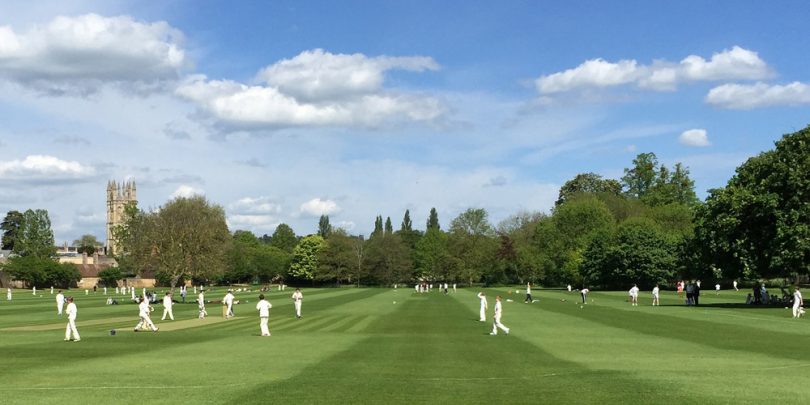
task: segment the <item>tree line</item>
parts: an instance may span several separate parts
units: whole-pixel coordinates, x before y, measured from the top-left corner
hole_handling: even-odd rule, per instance
[[[424,280],[470,284],[538,283],[550,286],[569,284],[620,289],[634,283],[644,286],[673,284],[678,279],[729,280],[788,279],[796,281],[810,272],[810,127],[777,140],[775,149],[756,155],[741,165],[725,187],[711,190],[705,202],[698,200],[688,168],[679,163],[670,168],[660,163],[654,153],[640,153],[618,179],[606,179],[595,173],[581,173],[563,184],[551,213],[519,212],[493,225],[485,208],[469,208],[442,226],[436,208],[431,209],[423,230],[415,228],[408,209],[396,229],[391,217],[376,216],[374,229],[366,238],[332,226],[327,215],[320,216],[316,234],[298,236],[289,225],[279,224],[272,235],[257,236],[246,230],[228,231],[223,208],[200,197],[178,198],[151,212],[128,206],[126,223],[113,232],[122,249],[118,259],[120,275],[151,273],[163,284],[174,286],[189,278],[199,283],[239,283],[283,281],[289,283],[387,285]],[[4,220],[4,245],[7,233]]]

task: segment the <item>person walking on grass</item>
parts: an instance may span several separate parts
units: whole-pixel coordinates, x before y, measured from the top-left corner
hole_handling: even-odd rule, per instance
[[[527,282],[526,293],[526,297],[524,301],[524,303],[532,303],[531,286],[530,282]]]
[[[656,284],[652,291],[652,295],[653,299],[652,304],[654,306],[660,306],[659,298],[660,290],[658,285]]]
[[[792,312],[794,318],[800,318],[804,314],[803,305],[803,298],[799,286],[795,286],[795,291],[793,295],[794,300]]]
[[[483,292],[479,292],[478,297],[480,301],[480,308],[479,312],[480,314],[479,321],[481,322],[485,322],[486,320],[486,310],[488,309],[488,305],[486,297],[484,293]]]
[[[635,283],[634,285],[629,291],[630,300],[633,307],[638,305],[638,297],[639,289]]]
[[[268,325],[269,319],[269,311],[272,306],[265,298],[263,294],[259,294],[259,301],[256,306],[256,309],[259,311],[261,336],[271,336]]]
[[[736,290],[734,291],[739,291],[738,286],[738,282],[739,281],[735,280],[733,282],[733,288]]]
[[[140,320],[134,329],[135,333],[145,328],[149,328],[154,332],[158,332],[158,329],[151,320],[151,315],[150,315],[153,310],[145,296],[140,298],[139,309],[139,314]]]
[[[172,296],[170,292],[166,292],[163,299],[164,312],[161,320],[165,320],[168,314],[170,320],[174,321],[173,314],[173,301]]]
[[[68,318],[68,323],[66,327],[65,337],[64,341],[71,341],[71,333],[73,338],[76,342],[80,341],[80,336],[78,332],[75,324],[77,315],[77,307],[73,301],[73,297],[68,297],[67,300],[68,304],[67,305],[66,311]]]
[[[223,305],[226,306],[225,318],[227,319],[233,317],[234,317],[233,309],[234,297],[232,290],[229,289],[222,301]]]
[[[587,294],[589,293],[589,289],[587,288],[582,288],[580,291],[582,302],[582,304],[587,304]]]
[[[502,311],[502,305],[500,296],[496,296],[496,300],[494,310],[493,327],[492,331],[489,335],[497,335],[497,329],[501,328],[508,336],[510,329],[505,326],[501,323]]]
[[[300,288],[296,288],[295,292],[292,295],[292,299],[294,302],[296,317],[298,319],[302,318],[301,311],[303,296],[300,290]]]
[[[58,290],[58,292],[55,299],[56,299],[57,311],[57,315],[61,316],[63,312],[63,308],[65,303],[65,296],[63,295],[61,290]]]
[[[205,308],[205,303],[204,290],[200,289],[199,296],[198,294],[198,299],[199,319],[204,319],[206,315],[207,317],[207,312]]]

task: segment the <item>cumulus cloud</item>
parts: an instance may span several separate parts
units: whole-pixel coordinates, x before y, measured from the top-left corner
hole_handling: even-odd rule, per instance
[[[340,212],[340,208],[335,201],[327,199],[314,198],[300,205],[300,213],[312,216],[328,215]]]
[[[660,60],[647,65],[640,64],[635,60],[621,60],[617,62],[611,62],[600,59],[588,60],[575,68],[539,77],[535,82],[537,90],[542,94],[551,94],[591,88],[602,88],[633,84],[640,88],[658,91],[674,90],[679,83],[700,81],[741,80],[757,80],[766,78],[772,75],[772,70],[755,52],[734,45],[732,49],[713,54],[709,60],[697,55],[690,55],[676,63]]]
[[[276,227],[281,221],[279,216],[282,212],[282,206],[278,201],[269,197],[262,196],[258,197],[244,197],[229,204],[227,208],[229,226],[234,229],[246,229],[258,232],[268,231]]]
[[[698,147],[703,147],[710,146],[711,144],[708,139],[707,135],[707,131],[704,129],[690,129],[682,132],[678,139],[681,144],[689,146]]]
[[[262,196],[260,197],[244,197],[228,205],[228,211],[237,214],[278,214],[282,212],[281,204],[271,198]]]
[[[754,84],[725,84],[711,89],[707,95],[705,101],[718,107],[730,109],[748,109],[786,105],[810,104],[810,85],[800,82],[794,82],[784,85],[772,85],[759,82]]]
[[[44,183],[73,182],[90,180],[96,176],[96,171],[94,167],[82,164],[75,161],[67,161],[52,156],[44,155],[31,155],[22,160],[0,161],[0,180],[19,181],[23,182]]]
[[[171,199],[180,198],[189,198],[198,195],[204,195],[204,190],[187,185],[180,185],[170,196]]]
[[[289,127],[331,126],[346,127],[377,127],[389,121],[424,122],[434,121],[444,114],[444,105],[436,98],[420,94],[390,90],[383,87],[385,71],[396,69],[414,71],[435,70],[439,66],[429,57],[383,57],[369,58],[362,54],[344,55],[315,50],[304,52],[291,59],[278,62],[260,71],[255,84],[245,84],[230,80],[210,80],[203,75],[191,75],[176,89],[176,94],[193,102],[219,125],[235,130],[270,129]]]
[[[181,45],[183,34],[165,22],[139,22],[128,16],[106,17],[94,14],[73,17],[59,16],[44,25],[36,25],[23,32],[16,32],[9,26],[0,26],[0,77],[33,89],[53,94],[85,94],[95,92],[104,83],[127,83],[143,89],[165,81],[178,79],[180,70],[190,64]]]

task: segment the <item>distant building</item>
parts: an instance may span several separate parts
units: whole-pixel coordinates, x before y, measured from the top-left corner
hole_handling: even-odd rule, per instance
[[[129,204],[137,204],[136,186],[134,181],[129,181],[119,184],[114,181],[109,181],[107,187],[107,208],[106,239],[105,248],[107,256],[114,256],[117,252],[117,248],[112,232],[115,227],[122,224],[125,219],[125,207]]]

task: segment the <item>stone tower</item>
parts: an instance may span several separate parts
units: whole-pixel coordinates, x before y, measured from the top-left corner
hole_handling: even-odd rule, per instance
[[[119,184],[114,181],[109,181],[107,187],[107,211],[106,234],[106,253],[109,257],[118,253],[116,244],[112,234],[114,227],[123,223],[124,219],[124,207],[131,203],[137,205],[136,186],[134,181],[129,181]]]

